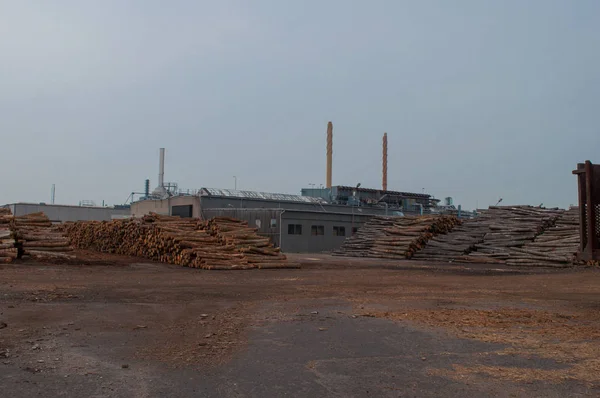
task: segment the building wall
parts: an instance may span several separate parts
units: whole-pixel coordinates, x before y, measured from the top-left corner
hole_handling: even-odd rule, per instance
[[[202,209],[202,218],[207,219],[218,216],[225,216],[247,221],[250,226],[257,228],[259,234],[270,237],[274,245],[281,247],[283,252],[292,253],[311,253],[328,252],[338,249],[347,237],[352,235],[352,228],[359,228],[372,216],[364,215],[340,214],[323,212],[316,212],[297,210],[273,209],[238,209],[227,208],[223,209]],[[290,235],[288,229],[290,225],[301,225],[302,235]],[[322,226],[324,235],[312,235],[312,226]],[[345,236],[334,235],[333,227],[345,227]]]
[[[310,253],[329,252],[339,248],[347,237],[351,236],[353,228],[359,228],[372,216],[366,215],[360,215],[325,213],[294,211],[287,211],[282,214],[281,236],[280,240],[282,252],[291,253]],[[289,224],[302,225],[302,235],[289,234]],[[312,235],[312,226],[324,226],[324,235]],[[345,236],[334,236],[333,227],[345,227]]]
[[[271,200],[251,199],[230,197],[200,196],[200,200],[202,209],[215,208],[223,209],[227,208],[250,209],[248,208],[258,209],[262,208],[267,209],[271,209],[275,208],[287,210],[298,210],[322,212],[350,213],[369,215],[385,215],[385,208],[355,207],[344,205],[317,204],[311,203],[287,202],[283,201],[279,202]]]
[[[162,200],[143,200],[135,202],[131,204],[131,215],[134,217],[141,217],[152,212],[153,213],[164,215],[172,215],[172,206],[179,206],[192,205],[192,217],[200,217],[200,199],[196,196],[176,196]]]
[[[352,228],[358,228],[374,215],[386,214],[379,209],[357,208],[341,205],[318,205],[302,203],[249,199],[197,196],[182,196],[160,201],[142,201],[133,203],[131,209],[134,216],[139,217],[150,212],[155,212],[159,214],[171,215],[173,206],[193,205],[193,216],[208,219],[217,216],[226,216],[247,221],[249,225],[258,228],[258,234],[271,237],[273,243],[285,252],[308,253],[328,252],[339,248],[345,239],[352,234]],[[289,224],[302,225],[302,235],[288,235],[288,228]],[[324,235],[312,235],[311,230],[313,225],[323,227]],[[333,227],[345,227],[345,236],[335,236]]]
[[[14,216],[19,216],[39,212],[43,212],[54,222],[79,221],[87,220],[106,221],[116,218],[128,217],[130,214],[130,209],[116,209],[108,207],[92,207],[78,206],[58,205],[38,204],[18,203],[9,205]]]

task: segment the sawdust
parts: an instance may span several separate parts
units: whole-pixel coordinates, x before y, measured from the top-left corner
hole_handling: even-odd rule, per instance
[[[471,366],[453,365],[452,369],[429,369],[432,374],[463,380],[468,374],[485,374],[493,377],[523,382],[541,380],[559,383],[568,380],[577,380],[589,383],[600,383],[600,317],[597,313],[589,311],[579,314],[570,314],[546,311],[509,308],[495,310],[461,309],[412,310],[404,312],[376,312],[371,315],[397,320],[404,320],[445,329],[458,337],[478,340],[484,342],[508,345],[508,347],[493,353],[501,355],[517,355],[531,358],[536,357],[551,359],[566,366],[565,369],[548,369],[513,367],[499,367],[476,364]]]

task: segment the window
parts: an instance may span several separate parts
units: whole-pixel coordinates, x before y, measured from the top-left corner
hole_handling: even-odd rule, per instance
[[[191,218],[193,213],[193,205],[182,205],[178,206],[172,206],[171,211],[171,215],[174,216],[178,216],[184,218]]]
[[[333,235],[336,236],[345,236],[345,227],[343,226],[333,226]]]
[[[288,224],[288,235],[302,235],[302,225],[300,224]]]
[[[277,220],[274,218],[272,218],[270,223],[270,227],[272,228],[276,228],[277,226]]]
[[[324,226],[320,225],[315,225],[311,226],[311,235],[315,236],[320,235],[324,235],[324,230],[325,232]]]
[[[352,235],[356,234],[356,233],[358,229],[357,227],[353,227],[352,230]]]

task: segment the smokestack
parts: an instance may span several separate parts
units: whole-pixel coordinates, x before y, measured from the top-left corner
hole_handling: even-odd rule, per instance
[[[165,152],[165,148],[160,148],[159,170],[158,182],[158,186],[163,188],[164,184],[164,168]]]
[[[145,196],[147,199],[150,195],[150,181],[151,180],[147,179],[145,181],[145,186],[144,193],[145,191]]]
[[[326,187],[330,189],[332,186],[332,142],[333,126],[331,120],[327,126],[327,168],[326,183]]]
[[[388,147],[387,140],[387,133],[384,133],[383,138],[383,144],[382,165],[382,188],[385,192],[387,189],[387,145]]]

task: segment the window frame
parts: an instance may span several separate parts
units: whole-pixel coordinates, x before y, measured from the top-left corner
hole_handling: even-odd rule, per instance
[[[302,235],[302,224],[288,224],[288,235]]]
[[[325,226],[323,225],[311,225],[311,236],[324,236],[325,234]]]
[[[336,236],[346,236],[345,227],[346,226],[333,226],[333,235]]]

